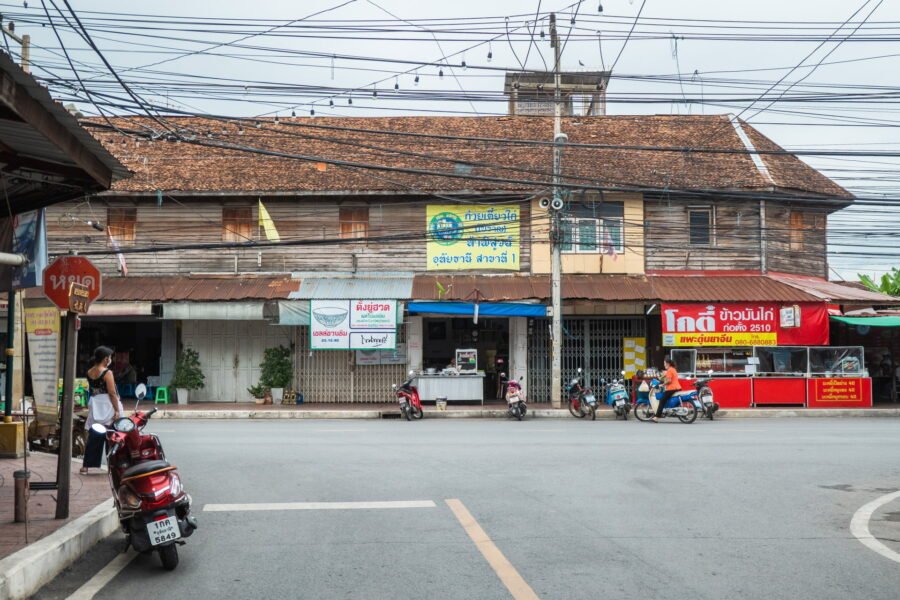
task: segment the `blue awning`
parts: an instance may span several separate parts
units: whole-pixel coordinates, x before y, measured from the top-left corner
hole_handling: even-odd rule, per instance
[[[547,317],[547,307],[539,304],[507,303],[486,302],[478,304],[480,316],[529,317]],[[410,314],[421,313],[443,314],[469,316],[474,315],[475,304],[470,302],[411,302],[407,305]]]

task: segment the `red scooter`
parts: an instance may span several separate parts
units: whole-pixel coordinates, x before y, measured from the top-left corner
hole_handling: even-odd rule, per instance
[[[410,370],[406,381],[399,385],[393,384],[393,389],[399,402],[401,414],[407,421],[414,419],[422,419],[424,415],[420,398],[417,388],[411,383],[415,377],[415,372]]]
[[[136,403],[134,415],[117,419],[109,430],[101,424],[92,425],[92,429],[107,436],[108,451],[107,458],[109,479],[120,523],[126,536],[126,549],[130,544],[137,552],[146,553],[157,551],[163,567],[168,570],[174,570],[179,562],[177,546],[184,543],[183,538],[189,537],[197,527],[197,520],[190,514],[191,498],[184,490],[176,467],[168,462],[158,437],[152,434],[143,434],[142,430],[157,409],[138,413]],[[136,390],[138,404],[146,394],[146,388],[142,383]]]

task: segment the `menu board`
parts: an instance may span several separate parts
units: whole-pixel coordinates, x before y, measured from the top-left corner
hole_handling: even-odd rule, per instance
[[[456,364],[459,371],[461,373],[477,372],[477,349],[456,349]]]

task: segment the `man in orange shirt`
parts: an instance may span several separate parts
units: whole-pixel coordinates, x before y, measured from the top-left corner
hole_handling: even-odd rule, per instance
[[[667,357],[664,361],[665,370],[663,378],[663,382],[665,386],[665,391],[662,398],[659,402],[657,409],[656,414],[651,420],[656,423],[662,416],[664,408],[673,395],[682,389],[679,381],[679,377],[673,361]]]

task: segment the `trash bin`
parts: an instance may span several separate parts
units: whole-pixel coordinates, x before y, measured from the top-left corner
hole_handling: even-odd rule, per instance
[[[436,409],[439,411],[445,411],[447,406],[447,397],[436,397]]]

